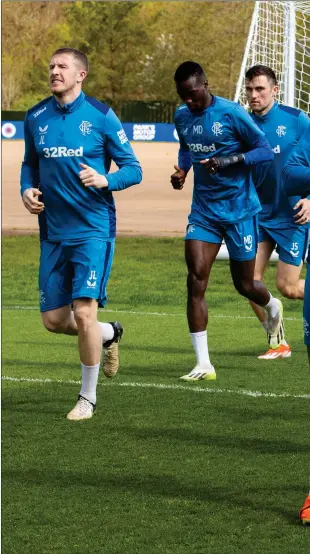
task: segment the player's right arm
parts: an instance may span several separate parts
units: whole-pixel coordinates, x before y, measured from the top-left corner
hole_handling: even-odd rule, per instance
[[[39,163],[38,158],[29,124],[28,114],[26,114],[24,125],[25,155],[22,163],[20,180],[22,201],[27,210],[32,214],[39,214],[44,210],[44,206],[43,202],[40,202],[38,198],[43,193],[38,189],[39,179],[38,177],[39,173],[38,169],[39,167]]]
[[[171,183],[174,189],[178,190],[182,190],[185,182],[188,171],[190,170],[192,165],[192,161],[190,151],[185,141],[181,131],[181,126],[177,117],[175,119],[175,126],[178,134],[179,140],[178,164],[173,166],[177,171],[171,175]]]
[[[285,192],[288,196],[300,196],[304,198],[310,194],[310,126],[308,128],[292,151],[286,164],[282,172],[282,185]]]

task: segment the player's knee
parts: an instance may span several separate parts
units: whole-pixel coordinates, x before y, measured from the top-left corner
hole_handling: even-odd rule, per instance
[[[74,316],[78,329],[82,332],[86,332],[93,323],[94,317],[91,309],[90,306],[86,305],[79,305],[74,308]]]
[[[42,319],[44,327],[50,332],[55,333],[61,333],[63,330],[63,322],[56,316],[48,312],[43,312],[42,315]]]
[[[298,286],[294,284],[288,283],[285,281],[280,280],[276,283],[278,291],[285,297],[291,299],[297,299],[300,297],[299,293]]]
[[[251,281],[243,279],[244,280],[234,280],[234,286],[238,293],[247,298],[250,298],[253,290],[253,281]]]
[[[206,290],[207,284],[207,282],[204,276],[204,275],[198,273],[189,272],[188,275],[187,280],[187,284],[188,294],[191,296],[204,296]]]

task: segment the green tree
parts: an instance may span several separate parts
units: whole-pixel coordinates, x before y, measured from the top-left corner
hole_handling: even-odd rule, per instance
[[[62,14],[62,4],[57,2],[20,2],[12,4],[4,1],[2,5],[2,17],[3,25],[2,29],[3,67],[2,94],[3,102],[2,109],[26,109],[32,104],[44,98],[49,92],[48,86],[47,65],[50,54],[56,47],[58,40],[64,40],[68,35],[68,29],[64,21],[60,26]]]
[[[149,98],[164,99],[177,99],[173,79],[173,73],[179,64],[187,60],[194,60],[201,64],[207,73],[212,90],[216,94],[232,98],[239,72],[253,8],[253,2],[227,2],[223,3],[213,2],[200,3],[170,2],[161,4],[161,18],[157,20],[155,34],[155,46],[152,53],[146,58],[143,79],[145,96]]]
[[[70,46],[80,49],[88,55],[90,63],[90,75],[85,84],[85,91],[89,94],[112,102],[113,107],[125,100],[152,100],[177,101],[173,77],[176,67],[185,60],[192,59],[200,63],[206,69],[212,92],[229,98],[233,97],[252,13],[254,2],[81,2],[22,2],[12,3],[4,1],[2,5],[2,56],[3,83],[2,96],[4,109],[25,109],[49,95],[47,66],[51,55],[59,47]]]
[[[84,86],[87,92],[96,96],[108,98],[115,102],[126,99],[137,99],[141,97],[143,92],[139,80],[139,74],[141,70],[141,64],[147,51],[151,49],[152,39],[148,28],[156,18],[152,11],[148,13],[140,2],[79,2],[68,4],[64,11],[71,30],[72,37],[76,37],[74,46],[88,54],[91,70],[91,76]]]

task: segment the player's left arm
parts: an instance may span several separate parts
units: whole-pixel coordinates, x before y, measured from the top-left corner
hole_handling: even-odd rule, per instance
[[[308,197],[304,197],[305,195],[304,187],[302,197],[294,206],[294,210],[298,210],[294,217],[295,223],[302,225],[309,223],[310,219],[310,197],[309,199],[310,192],[308,193]],[[305,179],[306,176],[304,170],[307,164],[310,166],[309,159],[307,162],[307,152],[310,148],[310,133],[309,136],[309,140],[305,139],[304,144],[301,148],[299,155],[299,162],[297,165],[294,161],[297,152],[293,149],[292,156],[292,162],[290,157],[288,163],[290,164],[294,162],[294,169],[290,170],[296,173],[296,168],[302,167],[302,172]],[[297,136],[298,142],[310,128],[310,118],[305,113],[301,111],[298,117],[298,123]],[[292,181],[293,186],[300,186],[299,179],[296,184]],[[296,147],[297,151],[300,149],[300,145]],[[301,170],[297,169],[298,173]]]
[[[240,152],[227,156],[214,157],[201,161],[209,171],[213,173],[217,171],[235,164],[254,165],[265,162],[273,161],[274,157],[274,153],[263,132],[257,126],[244,108],[237,106],[232,110],[231,117],[232,127],[236,134],[240,139],[249,149],[245,152]]]
[[[178,135],[179,141],[178,164],[174,166],[175,172],[171,176],[170,182],[175,190],[182,190],[188,173],[192,166],[192,160],[190,150],[184,139],[182,132],[181,120],[181,113],[177,110],[175,117],[175,127]]]
[[[293,209],[299,211],[294,215],[294,219],[295,223],[302,225],[303,225],[310,222],[310,199],[308,198],[301,198],[296,204]]]
[[[305,132],[309,129],[310,125],[310,118],[302,111],[300,111],[298,118],[298,122],[297,135],[296,142],[300,142],[299,141],[303,136]]]
[[[294,147],[282,172],[282,186],[285,192],[289,196],[295,196],[297,195],[305,198],[310,195],[310,126],[308,128],[298,143]]]
[[[135,155],[128,139],[120,121],[111,108],[106,115],[105,128],[105,137],[106,141],[105,146],[108,154],[118,167],[118,171],[105,175],[108,182],[108,190],[111,191],[123,190],[133,185],[141,183],[142,177],[142,168]]]

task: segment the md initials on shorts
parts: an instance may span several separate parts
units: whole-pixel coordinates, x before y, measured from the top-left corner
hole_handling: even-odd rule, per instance
[[[244,237],[244,244],[245,248],[247,251],[251,251],[253,247],[252,236],[253,235],[248,235]]]

